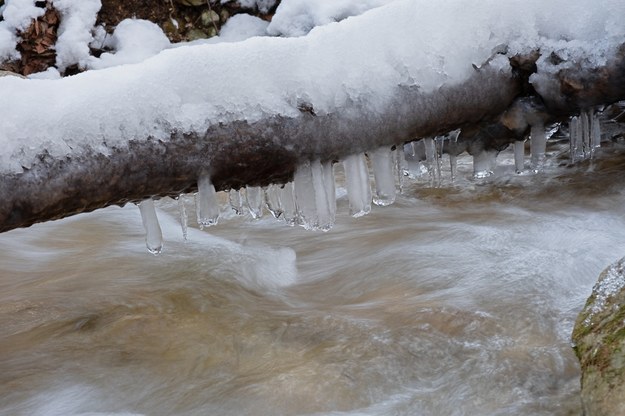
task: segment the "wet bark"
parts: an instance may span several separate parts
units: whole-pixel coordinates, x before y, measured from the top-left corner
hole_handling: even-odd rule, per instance
[[[43,153],[32,167],[20,174],[0,174],[0,232],[99,208],[139,201],[149,197],[172,196],[195,190],[199,172],[208,171],[216,188],[222,190],[244,186],[286,182],[291,179],[298,164],[306,159],[338,160],[350,154],[403,143],[417,138],[441,134],[464,127],[463,140],[477,142],[483,147],[500,147],[527,134],[533,119],[562,118],[592,106],[625,100],[625,46],[622,46],[606,66],[599,68],[576,67],[542,76],[540,89],[528,82],[539,54],[511,58],[512,72],[491,68],[488,64],[476,69],[472,77],[462,84],[444,87],[433,93],[422,93],[418,88],[397,87],[394,97],[382,114],[354,104],[334,114],[317,116],[313,108],[301,108],[301,114],[295,118],[271,117],[255,123],[235,122],[211,126],[204,134],[184,134],[174,131],[168,141],[150,139],[129,142],[127,147],[110,149],[109,156],[93,151],[57,159]]]

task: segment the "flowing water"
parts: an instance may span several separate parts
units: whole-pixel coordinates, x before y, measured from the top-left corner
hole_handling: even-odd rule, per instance
[[[0,234],[0,415],[412,415],[580,415],[579,368],[569,340],[573,324],[602,268],[625,254],[625,195],[619,181],[625,168],[625,152],[612,148],[602,150],[601,160],[552,169],[540,175],[499,175],[497,179],[445,183],[439,188],[410,184],[392,207],[375,207],[367,217],[350,218],[344,193],[339,200],[337,225],[326,234],[288,227],[266,216],[257,221],[232,215],[204,231],[189,227],[189,241],[182,240],[175,201],[161,200],[157,205],[165,242],[164,253],[156,257],[146,251],[141,221],[137,207],[113,208]],[[514,171],[513,153],[506,168]]]

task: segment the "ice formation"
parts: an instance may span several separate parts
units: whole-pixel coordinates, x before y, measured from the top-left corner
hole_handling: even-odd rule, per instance
[[[228,192],[229,198],[229,203],[234,212],[238,215],[242,215],[244,214],[243,201],[240,190],[232,189]]]
[[[196,204],[197,222],[201,229],[207,226],[212,226],[217,224],[220,210],[216,192],[208,174],[204,173],[198,178],[198,192],[196,195]]]
[[[545,157],[546,148],[547,140],[544,124],[540,123],[537,123],[531,127],[530,140],[530,144],[531,164],[533,169],[540,169],[544,161]]]
[[[593,109],[583,110],[579,116],[572,117],[569,123],[570,157],[572,163],[585,159],[592,158],[597,148],[601,147],[601,130],[600,121]]]
[[[298,219],[299,223],[306,229],[328,231],[334,224],[335,219],[336,205],[334,187],[334,177],[331,162],[326,163],[322,165],[319,159],[311,162],[306,161],[299,166],[295,173],[293,185]]]
[[[280,198],[280,194],[279,185],[272,184],[265,189],[265,200],[266,206],[269,212],[277,219],[281,218],[283,211],[282,204]]]
[[[369,153],[375,181],[375,195],[373,201],[376,205],[385,206],[394,203],[396,196],[395,176],[393,162],[393,155],[390,148],[386,147],[381,147]]]
[[[525,141],[517,141],[513,144],[514,148],[514,157],[515,167],[516,173],[523,173],[525,166]]]
[[[188,215],[185,204],[185,199],[186,199],[184,194],[180,194],[178,198],[178,203],[180,223],[182,232],[183,240],[187,241],[188,235]]]
[[[156,255],[161,253],[163,246],[163,242],[162,233],[156,213],[153,199],[147,199],[138,204],[142,220],[146,233],[145,239],[147,248],[149,252]]]
[[[287,225],[294,226],[298,221],[298,214],[295,199],[294,190],[294,186],[293,182],[288,182],[281,187],[279,191],[279,196],[281,203],[283,211],[283,219]]]
[[[368,214],[371,210],[371,203],[372,199],[371,190],[370,179],[364,154],[355,154],[346,157],[343,162],[346,179],[346,184],[348,195],[350,214],[354,217],[359,217]]]
[[[483,150],[473,155],[473,172],[474,177],[478,179],[482,179],[493,175],[496,164],[497,151],[493,150]]]
[[[257,219],[261,218],[263,214],[264,194],[261,187],[255,186],[247,186],[245,189],[246,201],[248,208],[252,218]]]

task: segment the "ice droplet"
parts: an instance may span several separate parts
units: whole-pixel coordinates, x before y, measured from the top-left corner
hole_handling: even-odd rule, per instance
[[[261,218],[263,214],[263,193],[261,187],[256,186],[252,187],[248,186],[246,188],[246,199],[250,213],[253,219],[257,219]]]
[[[350,213],[353,217],[359,217],[368,214],[371,210],[371,189],[369,176],[364,154],[355,154],[347,157],[343,161],[346,179],[346,186],[348,194]]]
[[[183,239],[186,242],[188,238],[188,216],[185,204],[185,198],[184,194],[180,194],[177,199],[178,199],[178,205],[180,222],[182,231]]]
[[[393,170],[393,161],[390,148],[386,147],[381,147],[369,153],[374,175],[376,192],[373,201],[376,205],[383,206],[387,206],[395,202],[396,194],[395,178]]]
[[[266,206],[270,213],[277,219],[281,217],[283,213],[282,205],[280,200],[279,189],[278,185],[271,184],[264,190],[265,196],[265,200]]]
[[[196,195],[196,208],[197,220],[200,230],[207,226],[212,226],[218,224],[219,210],[219,204],[214,186],[211,182],[209,174],[201,174],[198,180],[198,192]]]
[[[146,233],[146,245],[149,252],[155,255],[157,255],[161,253],[163,245],[162,233],[155,210],[154,202],[151,198],[145,200],[138,204],[143,223]]]

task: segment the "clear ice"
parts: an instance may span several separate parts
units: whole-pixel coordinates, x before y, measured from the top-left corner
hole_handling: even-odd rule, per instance
[[[184,194],[180,194],[177,199],[178,201],[178,205],[180,221],[182,232],[184,242],[187,241],[188,235],[188,216],[185,204],[185,198]]]
[[[244,214],[243,209],[243,202],[240,190],[231,189],[228,193],[229,201],[229,203],[234,212],[238,215],[242,215]]]
[[[428,172],[427,168],[421,161],[423,156],[422,153],[422,141],[414,141],[404,145],[404,161],[405,163],[404,174],[411,179],[416,179],[421,177]]]
[[[404,145],[398,145],[393,152],[393,155],[395,164],[394,168],[398,186],[400,193],[403,192],[404,186],[404,180],[406,167],[406,163],[404,153]]]
[[[375,185],[375,190],[376,190],[373,201],[376,205],[382,206],[386,206],[394,203],[396,196],[395,176],[393,169],[393,159],[391,149],[387,147],[381,147],[369,153],[374,175]]]
[[[525,155],[525,141],[515,141],[513,145],[514,147],[514,157],[515,167],[516,173],[521,173],[524,171]]]
[[[203,229],[204,227],[216,225],[218,223],[219,211],[219,203],[215,189],[208,174],[201,174],[198,180],[198,192],[196,195],[196,207],[197,221],[200,229]]]
[[[543,123],[537,123],[531,126],[530,139],[530,143],[531,165],[532,169],[539,169],[543,166],[545,158],[546,150],[546,146],[547,140],[545,128]]]
[[[281,202],[280,197],[280,189],[278,185],[272,184],[264,190],[265,196],[265,200],[266,206],[270,213],[277,219],[281,218],[283,211]]]
[[[364,154],[355,154],[347,157],[343,162],[346,179],[346,184],[348,195],[350,214],[354,217],[359,217],[368,214],[371,210],[371,189],[369,175]]]
[[[483,150],[473,156],[474,177],[478,179],[482,179],[490,176],[494,173],[494,169],[496,165],[497,150]]]
[[[440,186],[441,180],[441,170],[439,154],[437,147],[437,143],[438,139],[432,138],[424,138],[423,142],[425,150],[425,154],[427,165],[427,170],[429,174],[431,182],[433,186]]]
[[[572,117],[569,124],[570,150],[571,163],[575,163],[576,161],[594,157],[595,150],[601,146],[601,130],[600,121],[592,108],[581,112],[580,116]]]
[[[152,198],[145,200],[138,204],[146,234],[146,245],[149,252],[155,255],[157,255],[161,253],[163,245],[162,233],[156,213],[154,203]]]
[[[306,161],[300,165],[296,171],[294,178],[294,185],[295,199],[300,225],[307,229],[328,231],[334,224],[335,220],[336,204],[334,186],[334,177],[331,162],[321,164],[319,160],[310,162]]]
[[[246,186],[246,199],[250,214],[251,214],[252,218],[257,219],[261,218],[263,214],[263,193],[261,187],[254,187]]]
[[[281,202],[283,213],[283,218],[286,224],[290,226],[293,226],[298,223],[298,216],[294,193],[294,186],[293,182],[289,182],[279,188],[279,198]]]

